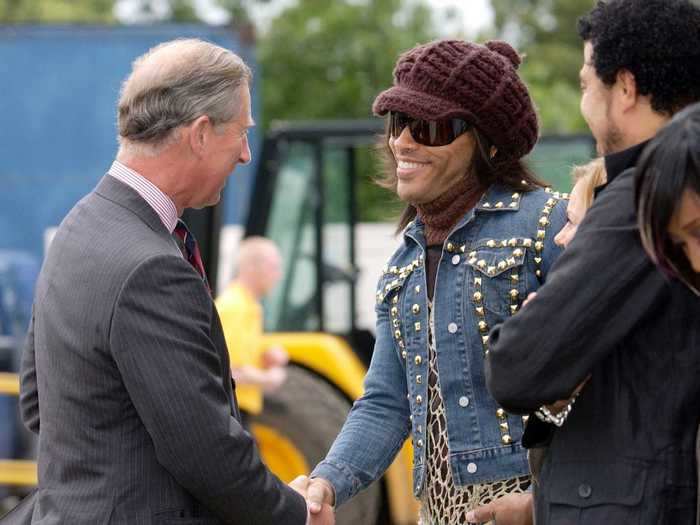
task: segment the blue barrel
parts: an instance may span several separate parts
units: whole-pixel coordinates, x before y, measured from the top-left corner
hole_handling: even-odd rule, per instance
[[[39,268],[39,264],[36,257],[26,252],[11,250],[0,250],[0,372],[18,372],[22,347],[31,315],[34,287]],[[26,445],[18,419],[17,400],[15,396],[0,396],[0,458],[14,458],[21,454]]]

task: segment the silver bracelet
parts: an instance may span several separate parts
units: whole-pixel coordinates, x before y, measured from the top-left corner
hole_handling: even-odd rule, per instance
[[[572,410],[574,404],[576,400],[577,394],[570,399],[570,400],[566,406],[557,414],[552,413],[546,406],[542,406],[535,411],[535,415],[543,422],[553,424],[558,427],[561,427],[564,423]]]

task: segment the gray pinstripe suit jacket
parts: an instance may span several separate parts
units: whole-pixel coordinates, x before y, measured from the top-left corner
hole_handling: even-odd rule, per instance
[[[107,175],[93,192],[80,201],[61,224],[49,250],[37,284],[33,319],[22,362],[20,404],[25,425],[39,434],[39,483],[32,523],[80,525],[115,524],[241,525],[304,524],[307,516],[305,501],[270,473],[262,463],[251,437],[241,427],[230,376],[228,354],[215,306],[199,275],[182,257],[174,241],[154,211],[134,190]]]

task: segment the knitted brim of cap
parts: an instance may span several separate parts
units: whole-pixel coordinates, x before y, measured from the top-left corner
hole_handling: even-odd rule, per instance
[[[372,107],[373,113],[378,116],[383,116],[392,111],[404,113],[414,118],[429,120],[437,120],[447,118],[461,118],[474,125],[478,124],[474,115],[458,105],[441,98],[402,86],[394,86],[379,94],[375,100]]]

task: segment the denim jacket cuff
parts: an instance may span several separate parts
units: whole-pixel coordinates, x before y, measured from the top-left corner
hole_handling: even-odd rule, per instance
[[[335,508],[337,508],[353,496],[359,489],[359,480],[353,477],[347,469],[328,460],[325,460],[318,464],[310,475],[311,478],[317,477],[322,478],[330,482],[335,491]]]

